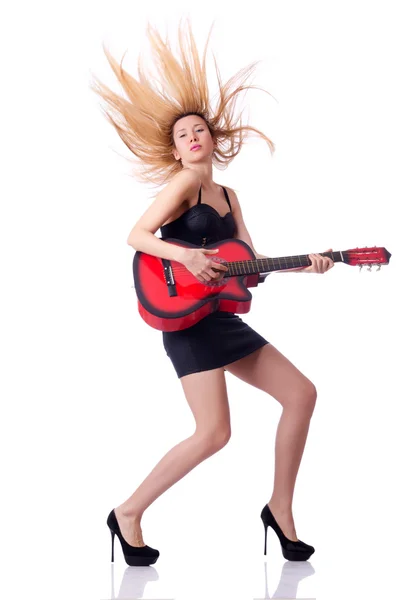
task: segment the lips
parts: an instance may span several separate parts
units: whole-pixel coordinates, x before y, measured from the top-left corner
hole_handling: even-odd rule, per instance
[[[189,149],[192,151],[196,150],[202,147],[200,146],[202,145],[196,145],[198,144],[194,145]]]

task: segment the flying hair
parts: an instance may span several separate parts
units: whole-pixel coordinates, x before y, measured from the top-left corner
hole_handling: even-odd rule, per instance
[[[242,91],[252,89],[267,90],[245,83],[254,71],[258,60],[241,69],[225,83],[222,82],[217,62],[213,54],[219,90],[219,97],[215,107],[211,107],[206,70],[206,57],[212,26],[208,35],[201,61],[189,18],[185,28],[181,19],[178,29],[179,59],[173,53],[166,38],[165,42],[155,28],[148,22],[146,32],[150,44],[152,56],[158,75],[153,75],[146,67],[140,53],[138,60],[138,78],[135,78],[122,67],[125,52],[119,64],[103,43],[103,50],[110,65],[125,93],[125,97],[111,90],[95,76],[90,88],[98,94],[105,103],[102,109],[106,119],[113,125],[121,139],[135,157],[133,175],[138,180],[159,185],[169,182],[183,167],[180,161],[176,160],[172,152],[174,148],[173,128],[177,120],[189,114],[196,114],[204,119],[216,144],[212,158],[214,166],[222,170],[236,157],[249,134],[256,134],[266,141],[273,155],[275,144],[260,130],[242,122],[241,112],[236,114],[236,101]]]

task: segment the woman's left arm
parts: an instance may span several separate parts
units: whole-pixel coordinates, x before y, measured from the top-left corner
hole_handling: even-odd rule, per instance
[[[257,252],[254,248],[252,240],[244,221],[240,204],[236,194],[233,189],[227,187],[227,189],[232,208],[232,212],[236,225],[236,231],[233,237],[240,239],[249,245],[254,253],[256,258],[271,258]],[[286,269],[281,272],[302,272],[323,273],[330,270],[335,264],[330,258],[321,256],[320,254],[308,254],[309,257],[312,263],[309,267],[300,267],[292,269]],[[325,252],[333,251],[330,249]]]

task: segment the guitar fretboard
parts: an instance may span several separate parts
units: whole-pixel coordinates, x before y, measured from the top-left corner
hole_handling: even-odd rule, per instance
[[[228,268],[230,275],[246,275],[267,272],[286,270],[296,268],[310,266],[311,262],[309,255],[299,255],[295,256],[291,256],[271,258],[262,258],[238,261],[232,261],[224,263]],[[330,258],[335,262],[344,262],[343,252],[339,251],[337,252],[329,252],[319,253],[323,256],[326,256]]]

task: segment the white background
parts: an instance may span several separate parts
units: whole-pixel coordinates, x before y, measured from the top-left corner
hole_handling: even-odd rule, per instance
[[[174,33],[179,17],[190,15],[201,52],[210,24],[216,20],[207,61],[213,74],[211,50],[215,52],[224,80],[255,59],[260,61],[254,81],[273,95],[252,91],[246,96],[247,118],[274,141],[277,150],[272,158],[265,142],[253,138],[226,171],[214,171],[215,182],[236,188],[256,251],[272,257],[371,246],[385,247],[394,255],[389,265],[370,272],[339,263],[326,275],[277,273],[255,290],[251,311],[243,319],[266,337],[315,383],[319,395],[295,489],[294,514],[298,537],[317,547],[310,562],[315,572],[299,583],[297,598],[393,597],[395,590],[395,493],[396,243],[395,222],[397,138],[396,29],[393,2],[244,1],[231,8],[229,2],[82,1],[11,3],[2,12],[2,185],[1,202],[2,480],[3,598],[111,599],[112,595],[119,598],[246,599],[265,597],[265,562],[270,597],[287,597],[302,572],[285,564],[276,535],[269,529],[268,556],[263,556],[264,531],[259,515],[272,490],[275,432],[282,408],[273,398],[227,375],[233,434],[228,445],[160,497],[145,513],[142,523],[144,541],[162,552],[155,567],[136,571],[125,564],[117,537],[114,569],[110,564],[110,535],[106,523],[107,513],[130,495],[171,446],[192,434],[194,423],[179,381],[162,346],[161,333],[147,326],[138,315],[131,268],[134,250],[125,242],[133,225],[148,204],[151,190],[130,177],[127,149],[99,111],[99,99],[88,87],[93,72],[115,90],[121,91],[100,46],[105,40],[118,59],[127,50],[124,66],[133,72],[149,18],[164,34],[166,23]]]

